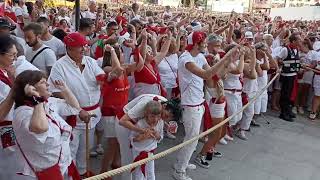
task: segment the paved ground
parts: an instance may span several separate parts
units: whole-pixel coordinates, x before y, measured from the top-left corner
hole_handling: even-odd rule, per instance
[[[263,127],[252,129],[248,135],[249,141],[244,141],[237,139],[227,145],[219,145],[217,149],[225,155],[221,158],[216,158],[211,162],[211,166],[209,170],[198,167],[196,170],[189,171],[188,174],[195,180],[286,180],[320,180],[320,121],[312,122],[303,117],[298,117],[294,123],[286,122],[277,118],[277,114],[271,112],[263,118],[259,118],[258,121]],[[175,162],[176,152],[162,159],[156,161],[156,176],[158,180],[171,180],[171,165]],[[158,152],[171,147],[180,142],[183,134],[179,134],[178,140],[173,140],[165,139],[158,149]],[[92,159],[92,165],[95,171],[99,171],[100,162],[102,157]],[[199,143],[198,150],[203,144]],[[271,123],[267,124],[267,119]]]

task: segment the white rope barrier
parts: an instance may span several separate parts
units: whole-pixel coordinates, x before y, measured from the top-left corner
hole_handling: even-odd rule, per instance
[[[186,141],[171,148],[166,150],[147,158],[121,167],[101,174],[91,177],[84,179],[87,180],[100,180],[117,175],[130,170],[148,162],[154,160],[159,159],[180,149],[187,145],[188,145],[197,140],[209,134],[222,126],[238,114],[242,112],[251,104],[256,101],[256,100],[263,92],[267,90],[267,89],[279,75],[281,73],[277,73],[261,91],[256,94],[256,96],[238,111],[218,124],[204,132]]]

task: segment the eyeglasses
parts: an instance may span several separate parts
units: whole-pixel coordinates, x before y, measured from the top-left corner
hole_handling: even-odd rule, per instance
[[[3,53],[11,57],[17,57],[17,53]]]

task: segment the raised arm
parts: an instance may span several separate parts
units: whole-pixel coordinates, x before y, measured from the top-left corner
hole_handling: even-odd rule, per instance
[[[159,64],[164,57],[166,57],[167,54],[170,47],[172,35],[173,34],[169,31],[167,31],[167,35],[166,40],[162,46],[160,52],[158,53],[157,54],[155,58],[156,65],[157,64]]]

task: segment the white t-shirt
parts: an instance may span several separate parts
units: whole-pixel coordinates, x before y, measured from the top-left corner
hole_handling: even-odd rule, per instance
[[[93,13],[89,11],[85,11],[84,16],[83,18],[87,18],[94,19],[95,21],[96,17],[96,13]]]
[[[138,135],[139,135],[139,133],[134,131],[131,131],[130,135],[130,139],[133,150],[137,151],[139,152],[144,151],[148,152],[153,150],[157,148],[157,143],[161,141],[162,138],[163,140],[163,128],[164,124],[163,120],[160,120],[155,127],[152,127],[154,130],[160,134],[161,138],[160,140],[157,140],[153,138],[147,139],[143,141],[138,142],[134,142],[133,139],[135,137]],[[144,118],[143,119],[137,122],[136,126],[140,128],[150,128],[150,127]]]
[[[38,55],[37,56],[32,63],[32,64],[38,68],[42,71],[46,72],[48,75],[49,73],[47,70],[48,67],[52,67],[55,63],[57,60],[56,56],[53,50],[49,48],[48,48],[44,50]],[[43,44],[38,50],[34,51],[33,52],[32,48],[28,48],[26,54],[26,59],[30,62],[32,59],[37,53],[37,52],[46,47],[49,47]]]
[[[149,94],[144,94],[137,97],[128,103],[123,109],[124,113],[126,113],[132,120],[137,121],[143,118],[144,118],[145,107],[147,103],[151,101],[156,97],[161,101],[167,101],[167,99],[159,95]]]
[[[66,53],[66,49],[64,43],[59,39],[54,36],[52,36],[52,38],[48,41],[42,41],[43,43],[44,44],[51,48],[55,53],[55,54],[58,58],[60,56],[61,58],[61,55],[65,55]]]
[[[18,57],[17,58],[17,59],[14,64],[15,66],[15,76],[17,76],[21,73],[26,70],[39,70],[38,68],[33,65],[28,61],[27,61],[25,56],[20,56]]]
[[[176,78],[177,78],[178,64],[178,56],[177,54],[173,54],[169,56],[164,58],[158,65],[159,75],[160,73],[161,81],[162,85],[166,88],[173,88],[177,87]]]
[[[181,94],[181,105],[198,105],[204,102],[204,93],[203,89],[204,85],[204,80],[198,76],[192,73],[188,70],[186,69],[185,65],[190,62],[195,63],[199,68],[203,68],[207,63],[206,59],[204,55],[200,53],[195,57],[191,56],[192,55],[188,52],[186,51],[180,56],[178,64],[178,72],[179,86]]]
[[[61,152],[61,156],[59,162],[59,166],[63,175],[65,173],[72,160],[70,148],[69,144],[72,130],[71,126],[69,126],[61,116],[75,115],[79,113],[79,111],[66,104],[65,100],[60,99],[51,97],[45,105],[46,114],[56,121],[57,125],[50,119],[48,117],[48,129],[45,133],[38,134],[31,132],[29,128],[30,122],[33,114],[34,108],[27,106],[21,106],[16,109],[14,113],[14,117],[13,126],[17,140],[19,143],[24,153],[28,160],[32,165],[32,167],[39,171],[52,166],[57,163]],[[24,161],[20,162],[24,164],[24,168],[23,175],[35,176],[29,165]],[[62,134],[61,133],[60,128],[64,130]],[[23,157],[20,158],[24,159]]]

